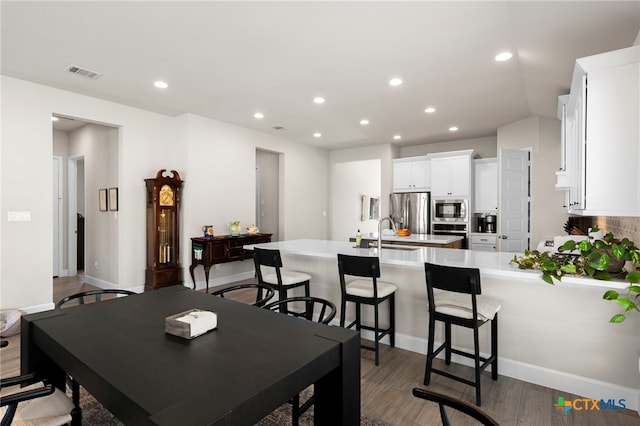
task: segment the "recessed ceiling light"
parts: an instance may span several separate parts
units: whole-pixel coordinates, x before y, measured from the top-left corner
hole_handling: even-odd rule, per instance
[[[322,135],[321,133],[317,132],[312,135],[316,138],[320,138]]]
[[[454,132],[459,130],[458,127],[454,126],[452,126],[448,129],[450,132]]]
[[[423,111],[426,113],[433,113],[437,110],[433,107],[428,107]]]
[[[506,61],[512,58],[512,54],[510,52],[504,51],[506,52],[502,52],[495,56],[495,60],[500,62],[505,61]]]
[[[264,114],[260,112],[256,112],[253,116],[255,117],[253,118],[260,119],[264,118]]]
[[[401,135],[394,135],[393,138],[395,140],[399,140],[401,139]]]
[[[51,119],[51,121],[55,121],[53,122],[59,121],[59,118],[55,116],[52,116]]]
[[[166,82],[162,81],[156,81],[155,80],[154,85],[156,88],[164,89],[168,88],[168,84]]]
[[[389,85],[394,86],[398,86],[402,84],[403,83],[402,79],[398,78],[393,78],[389,81]]]
[[[325,101],[325,99],[321,97],[318,97],[314,98],[313,102],[317,104],[323,104]]]
[[[369,120],[365,119],[361,119],[363,120],[360,120],[360,124],[363,125],[367,125],[369,124]]]

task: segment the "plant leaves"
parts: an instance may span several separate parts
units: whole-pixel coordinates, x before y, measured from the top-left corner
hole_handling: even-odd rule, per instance
[[[573,240],[568,240],[558,248],[559,253],[560,252],[567,251],[571,251],[575,249],[576,247],[576,242]]]
[[[546,272],[542,274],[542,279],[549,284],[554,285],[552,277],[549,273]]]
[[[603,299],[608,300],[615,300],[619,297],[619,293],[617,291],[613,290],[607,290],[603,296]]]
[[[606,271],[599,271],[594,274],[594,278],[595,278],[599,280],[610,281],[612,277],[610,273]]]
[[[628,273],[626,276],[626,280],[631,283],[633,284],[640,283],[640,272],[636,271],[634,272]]]
[[[615,301],[615,302],[624,308],[625,312],[635,308],[635,303],[628,298],[618,298],[613,300]]]
[[[626,317],[622,314],[615,314],[610,320],[611,323],[620,323],[624,322],[625,318]]]

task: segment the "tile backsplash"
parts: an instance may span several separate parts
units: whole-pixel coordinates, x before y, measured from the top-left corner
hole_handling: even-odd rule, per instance
[[[620,238],[626,237],[635,242],[636,246],[640,245],[640,217],[596,217],[596,225],[606,233],[611,232],[615,237]]]

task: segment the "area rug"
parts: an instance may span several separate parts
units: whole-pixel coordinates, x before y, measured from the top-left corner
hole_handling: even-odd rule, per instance
[[[105,408],[90,394],[82,387],[80,389],[80,403],[82,410],[82,422],[83,426],[123,426],[123,424]],[[290,404],[284,404],[273,412],[258,422],[255,426],[286,426],[291,425],[291,408]],[[364,415],[362,415],[360,424],[363,426],[392,426],[390,423]],[[300,417],[300,426],[309,426],[313,425],[313,406]],[[303,402],[308,395],[304,394],[301,396]]]

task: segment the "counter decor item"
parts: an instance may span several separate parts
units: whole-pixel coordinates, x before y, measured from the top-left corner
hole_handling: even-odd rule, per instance
[[[411,232],[407,229],[400,229],[397,231],[397,235],[400,236],[410,236],[411,234]]]
[[[236,236],[240,235],[241,231],[240,222],[238,221],[234,221],[229,224],[229,231],[232,236]]]
[[[212,225],[206,225],[202,227],[203,236],[206,238],[213,238],[214,236],[214,229]]]
[[[542,273],[542,279],[546,282],[553,285],[555,279],[560,281],[563,276],[568,275],[588,276],[600,280],[610,280],[614,278],[623,278],[630,284],[626,290],[626,294],[621,294],[614,290],[609,290],[603,295],[603,299],[613,301],[618,304],[624,309],[624,313],[616,314],[609,321],[613,323],[620,323],[626,319],[625,313],[634,310],[640,312],[640,272],[637,267],[640,262],[640,249],[626,237],[621,240],[616,239],[612,233],[607,233],[601,240],[590,237],[581,241],[569,240],[558,248],[558,254],[547,251],[542,252],[537,250],[525,251],[524,256],[519,257],[515,255],[511,262],[518,265],[519,269],[539,269]],[[569,254],[574,251],[580,254]]]
[[[259,229],[258,228],[254,223],[247,228],[247,232],[252,235],[255,234],[259,233]]]

